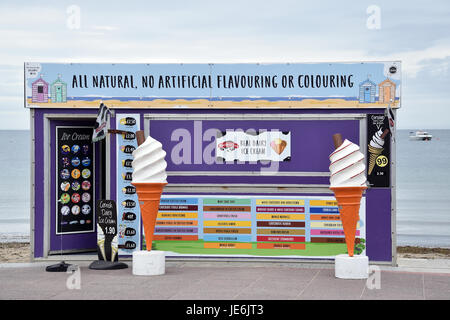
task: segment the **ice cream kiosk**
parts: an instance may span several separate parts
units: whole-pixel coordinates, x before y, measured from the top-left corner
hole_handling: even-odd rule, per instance
[[[330,154],[334,152],[333,135],[338,133],[356,145],[364,156],[364,170],[368,187],[361,198],[354,253],[365,255],[374,263],[396,264],[395,203],[395,115],[400,106],[401,64],[398,60],[377,62],[242,64],[125,64],[25,63],[25,107],[30,109],[31,140],[31,244],[33,257],[47,259],[59,254],[78,254],[95,251],[97,242],[96,200],[111,199],[117,203],[118,255],[125,258],[144,246],[142,224],[136,190],[131,183],[133,152],[137,147],[136,132],[141,130],[161,143],[165,153],[167,180],[160,202],[153,243],[154,249],[166,251],[166,259],[195,259],[271,261],[332,261],[336,255],[347,252],[337,202],[330,188]],[[109,109],[105,140],[92,141],[101,102]]]

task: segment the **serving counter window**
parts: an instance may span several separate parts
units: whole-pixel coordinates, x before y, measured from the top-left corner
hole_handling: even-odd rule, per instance
[[[365,137],[365,114],[349,115],[337,115],[325,117],[318,115],[292,115],[288,117],[281,114],[236,114],[232,116],[238,120],[230,119],[230,115],[199,115],[194,117],[181,114],[159,115],[145,115],[145,122],[150,135],[164,144],[167,154],[167,170],[170,176],[184,176],[189,183],[206,182],[207,178],[200,180],[185,177],[211,176],[213,180],[216,174],[225,177],[234,177],[226,183],[246,183],[244,176],[261,176],[269,175],[273,183],[295,183],[290,177],[300,176],[307,177],[329,176],[329,150],[333,150],[333,142],[330,138],[334,132],[341,132],[350,140],[358,142]],[[322,179],[325,185],[329,182]]]
[[[288,116],[281,114],[234,114],[235,121],[226,114],[203,114],[193,115],[173,114],[148,114],[144,116],[144,125],[152,137],[158,140],[165,146],[168,178],[167,194],[162,196],[155,234],[155,248],[169,252],[173,255],[215,255],[236,256],[329,258],[346,251],[344,237],[336,201],[327,188],[329,181],[329,169],[328,150],[332,150],[332,134],[338,131],[356,143],[365,140],[366,118],[364,114],[337,114],[324,116],[320,114],[300,114]],[[365,202],[364,198],[357,233],[357,252],[365,254]]]

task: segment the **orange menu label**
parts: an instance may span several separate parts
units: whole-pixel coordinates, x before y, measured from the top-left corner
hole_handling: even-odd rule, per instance
[[[204,243],[204,248],[222,249],[222,248],[241,249],[252,249],[252,244],[250,243]]]

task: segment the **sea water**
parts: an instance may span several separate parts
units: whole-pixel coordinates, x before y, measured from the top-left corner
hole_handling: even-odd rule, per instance
[[[0,242],[8,242],[12,241],[25,242],[29,242],[30,216],[30,131],[4,131],[0,130]]]
[[[396,181],[397,199],[396,221],[397,239],[397,245],[413,245],[431,247],[450,247],[450,130],[429,130],[433,135],[432,141],[409,141],[409,130],[398,130],[396,143],[397,149]],[[0,131],[0,242],[17,241],[24,242],[29,241],[30,203],[30,131]]]
[[[397,135],[397,164],[396,168],[397,176],[397,219],[397,245],[414,245],[432,247],[436,246],[445,247],[450,247],[450,130],[428,130],[433,136],[432,141],[419,141],[409,140],[409,130],[398,130]]]

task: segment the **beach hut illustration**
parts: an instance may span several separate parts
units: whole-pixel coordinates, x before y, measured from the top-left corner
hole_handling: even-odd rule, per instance
[[[41,78],[43,77],[40,77],[40,78],[33,82],[32,85],[32,102],[37,103],[47,103],[48,101],[48,83]]]
[[[396,85],[394,82],[387,78],[387,79],[378,84],[379,90],[379,99],[378,99],[380,103],[386,103],[393,102],[395,101],[395,97]]]
[[[376,88],[376,84],[367,78],[366,80],[360,83],[359,86],[359,102],[362,103],[373,103],[375,102]]]
[[[60,79],[60,75],[58,75],[58,78],[52,83],[50,88],[51,96],[51,101],[54,103],[63,102],[67,102],[67,84]]]

